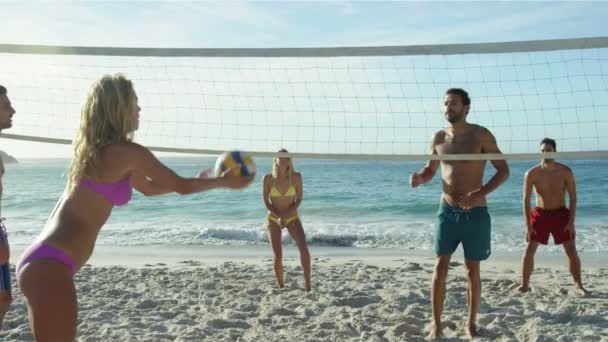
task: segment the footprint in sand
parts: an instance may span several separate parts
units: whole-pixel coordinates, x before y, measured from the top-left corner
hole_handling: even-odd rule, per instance
[[[402,268],[406,271],[419,271],[424,269],[417,263],[409,263]]]
[[[191,326],[195,326],[197,322],[194,321],[194,320],[186,318],[183,318],[173,322],[178,325]]]
[[[159,316],[165,319],[172,319],[179,315],[178,314],[177,312],[167,311],[162,311],[158,313]]]
[[[323,329],[324,330],[334,330],[338,327],[332,322],[324,322],[320,324],[319,323],[319,328]]]
[[[406,323],[402,323],[388,330],[387,337],[398,340],[398,339],[420,334],[420,328],[416,326]]]
[[[258,288],[253,288],[255,289],[250,289],[246,291],[247,294],[253,296],[260,295],[264,295],[262,294],[267,293],[263,290]]]
[[[165,333],[169,330],[168,329],[165,325],[159,324],[148,327],[150,328],[148,329],[155,332]]]
[[[209,321],[208,320],[207,325],[208,327],[216,329],[225,329],[234,328],[247,329],[251,328],[251,324],[250,326],[249,323],[241,321],[232,321],[221,319],[213,319]]]
[[[334,301],[334,304],[338,306],[347,306],[353,308],[361,308],[371,304],[375,304],[381,302],[382,298],[378,296],[352,296],[354,297],[342,298],[338,299]]]
[[[276,308],[269,313],[270,316],[296,316],[298,312],[284,308]]]
[[[455,322],[449,321],[447,321],[443,323],[444,327],[449,329],[453,331],[457,330],[458,328],[457,324]]]
[[[150,309],[158,307],[159,303],[155,301],[147,299],[135,305],[135,308],[140,309]]]
[[[457,267],[463,265],[461,262],[455,261],[451,261],[453,262],[450,262],[449,266],[450,268]]]
[[[200,266],[201,264],[200,262],[193,260],[185,260],[183,261],[179,261],[178,263],[191,266]]]
[[[118,297],[127,293],[127,292],[121,289],[113,288],[115,289],[110,289],[104,292],[100,292],[105,296],[112,297]]]
[[[258,306],[254,304],[249,303],[247,304],[242,304],[237,307],[238,311],[243,312],[253,312],[257,311],[259,307]]]
[[[200,284],[200,288],[204,289],[205,290],[215,290],[218,286],[219,285],[215,282],[208,282]]]

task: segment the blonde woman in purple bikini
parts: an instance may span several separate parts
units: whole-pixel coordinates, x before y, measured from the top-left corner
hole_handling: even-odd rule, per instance
[[[75,155],[70,167],[67,189],[56,205],[39,237],[22,255],[16,271],[20,288],[27,300],[30,322],[35,340],[42,341],[73,341],[77,333],[77,297],[73,277],[91,256],[100,230],[108,219],[114,207],[127,204],[132,197],[132,187],[147,196],[159,195],[174,192],[184,195],[222,187],[237,189],[245,187],[249,181],[246,177],[227,176],[231,170],[216,178],[207,178],[204,171],[197,178],[183,178],[161,163],[147,148],[132,142],[133,132],[138,128],[140,110],[132,82],[120,74],[104,76],[94,83],[81,110],[81,120],[78,135],[75,142]]]

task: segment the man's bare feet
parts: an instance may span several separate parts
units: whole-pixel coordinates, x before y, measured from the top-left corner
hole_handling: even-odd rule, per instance
[[[576,284],[575,287],[575,291],[578,295],[583,296],[587,296],[589,293],[582,285],[578,284]]]
[[[476,325],[474,322],[467,322],[467,323],[465,326],[466,333],[467,337],[472,339],[478,336],[478,333]]]
[[[310,282],[306,282],[305,286],[305,290],[306,292],[310,292],[311,290],[311,286]]]
[[[433,339],[443,338],[444,337],[443,332],[443,328],[442,330],[441,324],[432,324],[430,334],[429,332],[428,338]]]
[[[531,289],[527,286],[523,286],[523,285],[519,287],[518,286],[517,290],[522,293],[528,292]]]

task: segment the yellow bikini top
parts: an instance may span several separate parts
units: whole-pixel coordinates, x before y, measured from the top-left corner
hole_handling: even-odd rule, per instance
[[[296,195],[296,191],[290,179],[290,183],[289,187],[285,193],[283,194],[277,189],[275,185],[275,181],[273,179],[273,185],[271,188],[270,193],[270,197],[295,197]]]

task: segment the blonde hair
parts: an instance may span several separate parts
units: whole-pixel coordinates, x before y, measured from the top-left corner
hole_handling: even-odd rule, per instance
[[[273,178],[278,178],[278,165],[279,157],[274,157],[273,160],[272,170],[272,174]],[[290,180],[292,176],[295,171],[292,159],[288,158],[289,159],[288,176]],[[283,152],[285,153],[289,152],[285,149],[283,148],[278,151],[279,152]]]
[[[80,127],[74,143],[75,149],[75,155],[70,167],[67,190],[70,195],[79,181],[84,176],[95,170],[100,157],[100,152],[105,146],[116,143],[130,142],[133,137],[133,132],[136,128],[136,121],[133,114],[136,104],[136,95],[131,81],[121,74],[105,75],[93,84],[81,109]]]

